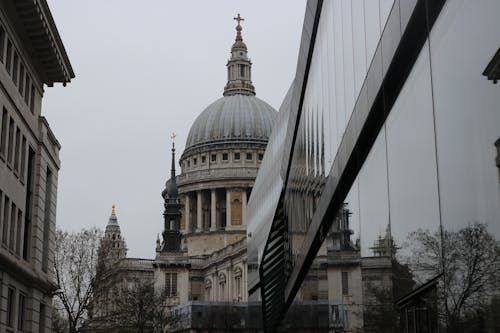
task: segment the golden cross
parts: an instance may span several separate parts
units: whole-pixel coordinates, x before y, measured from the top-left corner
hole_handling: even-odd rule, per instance
[[[234,17],[234,21],[235,19],[238,23],[239,26],[240,24],[240,22],[245,20],[244,19],[244,18],[241,17],[239,13],[238,12],[237,17]]]
[[[174,133],[173,132],[170,136],[170,137],[172,140],[173,141],[174,141],[176,136],[178,136]]]

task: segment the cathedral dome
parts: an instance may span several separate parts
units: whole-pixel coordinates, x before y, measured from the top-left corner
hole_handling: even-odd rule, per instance
[[[267,143],[277,116],[277,111],[268,104],[255,96],[248,95],[237,94],[220,98],[210,105],[197,117],[190,130],[186,143],[185,153],[193,148],[197,148],[208,144],[212,144],[230,142],[248,142],[246,143],[258,142]]]

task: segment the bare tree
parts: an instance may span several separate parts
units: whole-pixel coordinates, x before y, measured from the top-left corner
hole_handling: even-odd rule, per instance
[[[163,333],[167,323],[167,313],[164,304],[165,296],[161,293],[155,292],[153,283],[149,281],[140,281],[138,280],[134,283],[123,287],[118,294],[117,301],[115,302],[114,321],[124,328],[136,332],[141,333],[148,332]]]
[[[431,273],[434,275],[443,274],[445,283],[438,293],[441,310],[439,314],[450,331],[457,331],[458,328],[467,326],[467,322],[477,322],[477,317],[487,308],[486,304],[494,297],[498,295],[500,267],[500,245],[488,231],[486,224],[474,223],[455,232],[449,231],[443,231],[442,238],[438,232],[433,234],[428,230],[418,230],[408,235],[412,249],[412,268],[415,272],[419,271],[427,274]]]
[[[66,314],[70,333],[76,332],[87,315],[88,307],[92,294],[92,287],[96,272],[97,256],[99,243],[103,232],[96,228],[92,228],[73,233],[60,230],[56,230],[56,243],[54,255],[54,272],[59,290],[56,301]]]

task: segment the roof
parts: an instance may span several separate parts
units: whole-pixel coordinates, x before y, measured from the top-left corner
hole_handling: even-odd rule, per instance
[[[275,109],[265,102],[255,96],[243,95],[224,96],[211,104],[197,117],[191,128],[186,143],[186,147],[184,154],[188,153],[191,149],[211,144],[223,142],[238,142],[247,143],[256,142],[267,143],[278,114]]]
[[[55,82],[66,83],[76,76],[75,75],[63,44],[46,0],[10,0],[10,5],[14,6],[17,17],[16,18],[22,25],[29,40],[40,65],[39,72],[42,82],[51,87]]]

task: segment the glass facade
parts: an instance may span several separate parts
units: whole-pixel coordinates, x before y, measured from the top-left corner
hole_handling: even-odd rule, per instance
[[[320,2],[308,1],[308,11],[316,4],[319,15],[305,20],[304,29],[312,25],[311,41],[302,43],[311,50],[308,70],[301,70],[299,62],[296,81],[304,84],[297,87],[300,103],[292,104],[289,131],[287,135],[291,152],[282,190],[286,230],[282,255],[290,269],[282,272],[286,281],[286,290],[260,294],[265,304],[281,304],[284,313],[289,305],[318,300],[329,304],[330,332],[499,332],[500,328],[500,183],[496,143],[500,136],[500,88],[481,74],[500,47],[497,16],[500,11],[500,2],[495,0],[467,1],[455,0],[441,1],[334,0]],[[270,279],[261,268],[260,284],[265,285]],[[270,223],[256,219],[255,225]],[[276,324],[267,320],[268,327]],[[273,297],[284,300],[272,302]],[[264,264],[259,257],[257,265]]]

